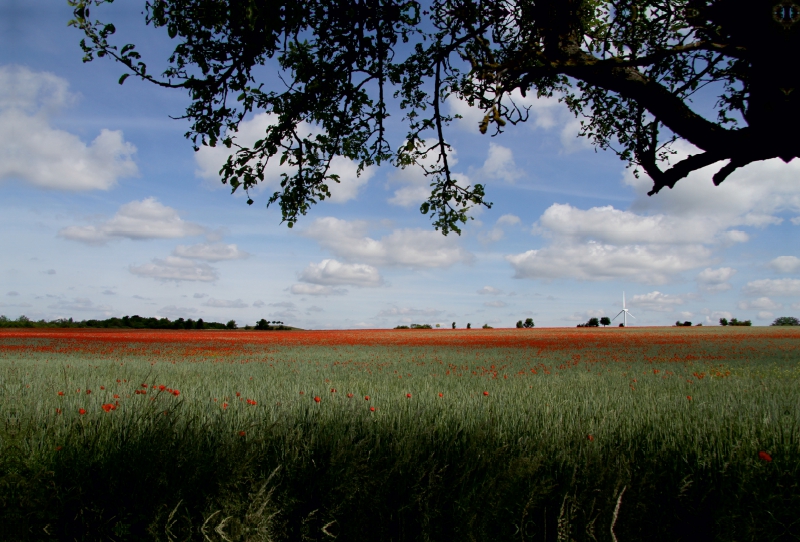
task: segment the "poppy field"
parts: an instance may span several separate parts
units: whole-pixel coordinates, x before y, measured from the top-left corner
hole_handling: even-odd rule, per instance
[[[676,540],[796,540],[800,535],[800,330],[792,328],[695,328],[299,331],[282,332],[44,329],[0,331],[3,427],[0,437],[0,533],[13,540],[453,540],[587,541]]]

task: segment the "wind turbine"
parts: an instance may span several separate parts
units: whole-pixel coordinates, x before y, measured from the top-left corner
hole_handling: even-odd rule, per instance
[[[623,326],[627,328],[627,316],[629,315],[633,318],[635,318],[629,311],[626,307],[625,300],[625,294],[623,290],[623,307],[621,311],[616,315],[612,321],[615,320],[621,313],[623,316]]]

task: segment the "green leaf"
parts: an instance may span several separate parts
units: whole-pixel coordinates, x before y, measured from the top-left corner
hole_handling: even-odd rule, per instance
[[[121,86],[124,82],[130,75],[129,73],[128,73],[124,74],[119,78],[118,84],[119,83]]]

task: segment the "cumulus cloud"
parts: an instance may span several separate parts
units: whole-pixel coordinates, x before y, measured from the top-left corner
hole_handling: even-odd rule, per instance
[[[361,287],[375,287],[383,285],[383,280],[377,268],[364,264],[347,264],[341,263],[334,259],[326,259],[318,264],[311,263],[300,275],[300,281],[314,284],[334,286],[350,285]]]
[[[800,296],[800,279],[793,279],[785,278],[783,279],[764,279],[748,282],[742,291],[747,295],[770,297]]]
[[[730,283],[728,282],[737,271],[729,267],[716,268],[718,269],[707,268],[698,274],[696,279],[701,288],[705,290],[715,292],[729,290],[731,287]]]
[[[171,256],[163,259],[154,259],[151,263],[138,266],[132,265],[128,269],[134,275],[168,281],[189,281],[212,282],[218,279],[217,270],[205,263],[198,263],[188,259]]]
[[[239,249],[236,244],[208,243],[202,243],[189,246],[179,245],[173,251],[174,256],[199,260],[214,261],[230,260],[247,258],[250,254]]]
[[[772,260],[768,265],[777,272],[782,273],[796,273],[800,272],[800,258],[793,256],[781,256]]]
[[[651,311],[655,311],[668,312],[674,310],[678,306],[684,304],[684,297],[669,294],[665,294],[658,291],[654,291],[646,294],[635,295],[628,301],[628,305],[633,308]]]
[[[483,165],[478,170],[469,172],[477,179],[486,181],[501,180],[508,183],[512,183],[524,175],[522,171],[517,167],[513,157],[513,153],[511,149],[502,146],[494,143],[490,143],[487,157]]]
[[[170,305],[163,307],[156,312],[158,312],[157,317],[163,317],[172,318],[172,319],[185,317],[189,315],[193,315],[198,313],[197,309],[185,307],[180,307],[173,305]]]
[[[245,308],[250,306],[241,299],[231,300],[217,299],[213,298],[210,298],[202,304],[209,307],[220,308]]]
[[[74,191],[99,189],[106,190],[115,185],[118,178],[136,175],[138,171],[133,159],[137,148],[124,140],[122,132],[104,129],[88,146],[77,135],[51,127],[49,118],[59,110],[74,103],[76,97],[68,91],[68,82],[50,73],[36,72],[22,66],[1,66],[0,71],[0,179],[21,179],[41,188]]]
[[[375,173],[376,167],[367,167],[359,176],[357,164],[345,157],[335,157],[331,162],[329,173],[339,175],[340,183],[331,180],[328,184],[331,195],[330,201],[334,203],[344,203],[357,197],[359,192]],[[201,147],[195,156],[197,166],[196,175],[219,185],[219,171],[234,151],[222,145],[215,147]],[[241,123],[235,137],[237,143],[244,146],[251,146],[265,135],[266,129],[276,121],[276,116],[268,113],[259,113],[252,118]],[[286,173],[291,175],[292,171],[288,164],[280,165],[280,156],[276,156],[269,161],[265,168],[265,178],[256,189],[256,193],[267,187],[274,187],[280,183],[282,174]],[[318,129],[307,123],[301,123],[298,129],[300,134],[315,136],[321,133]]]
[[[521,223],[521,219],[517,216],[512,214],[505,214],[500,217],[497,221],[497,225],[501,225],[510,226],[517,225]]]
[[[783,305],[772,300],[768,297],[763,296],[749,301],[740,301],[737,306],[742,310],[775,310],[783,307]]]
[[[330,217],[316,219],[303,233],[339,258],[348,262],[362,262],[368,265],[419,268],[443,268],[459,263],[472,261],[472,255],[460,247],[454,236],[446,237],[435,231],[418,229],[398,229],[378,240],[367,236],[367,223],[362,221],[348,221]]]
[[[178,238],[202,234],[206,231],[202,226],[182,220],[175,209],[162,204],[151,196],[141,201],[133,201],[121,206],[117,213],[110,219],[95,225],[85,226],[70,226],[59,231],[59,236],[69,239],[94,245],[102,245],[111,240],[122,239],[142,240],[153,239]]]
[[[494,287],[490,286],[484,286],[484,287],[478,290],[477,293],[481,295],[500,295],[504,292],[503,291]]]
[[[66,311],[97,312],[108,313],[113,310],[111,306],[107,305],[97,305],[88,298],[77,297],[70,300],[61,300],[52,305],[48,306],[48,308],[60,311]]]
[[[377,316],[379,318],[401,318],[401,321],[407,322],[411,322],[414,316],[415,317],[435,318],[443,313],[443,311],[436,309],[418,309],[406,307],[394,307],[380,311]]]
[[[302,283],[300,284],[295,284],[290,287],[290,293],[297,295],[327,296],[332,295],[343,295],[347,293],[347,289],[333,288],[330,286],[315,284],[308,284]]]

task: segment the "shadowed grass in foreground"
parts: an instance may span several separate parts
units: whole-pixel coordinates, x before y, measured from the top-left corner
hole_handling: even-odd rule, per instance
[[[124,333],[115,342],[76,334],[34,338],[0,335],[0,361],[3,365],[2,510],[6,539],[215,540],[621,540],[789,540],[800,536],[798,333],[749,330],[504,331],[455,334],[408,332],[397,342],[398,332],[320,336],[325,346],[279,343],[233,334],[227,342],[190,333],[155,337]],[[503,346],[505,333],[515,344]]]

